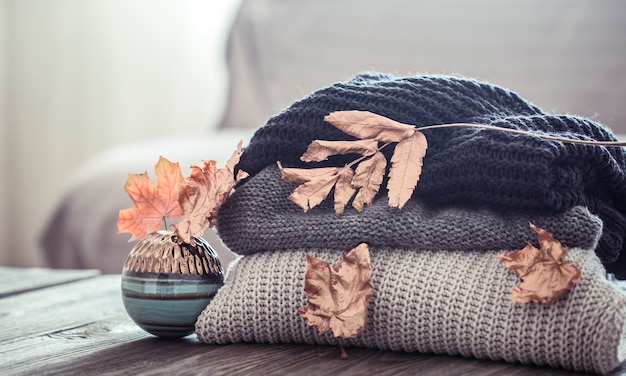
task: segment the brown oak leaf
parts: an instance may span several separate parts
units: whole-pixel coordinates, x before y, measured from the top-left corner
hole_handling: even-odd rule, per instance
[[[378,152],[370,158],[363,161],[357,166],[352,183],[353,187],[359,189],[353,201],[353,207],[359,212],[363,211],[365,205],[370,205],[378,192],[383,181],[387,163],[385,156],[380,152]]]
[[[324,120],[328,122],[345,133],[361,139],[374,139],[383,142],[399,142],[411,136],[415,131],[414,126],[401,123],[380,115],[367,111],[360,111],[355,110],[351,111],[341,111],[333,112],[325,116]]]
[[[370,282],[370,278],[372,270],[368,245],[362,242],[347,254],[339,264],[332,266],[326,262],[311,256],[307,256],[307,268],[304,289],[308,299],[308,305],[299,310],[300,315],[307,320],[309,326],[315,326],[320,333],[326,333],[330,328],[335,338],[355,338],[366,326],[366,318],[368,305],[371,298],[373,288]],[[342,358],[345,354],[342,347]]]
[[[366,156],[372,155],[378,151],[378,141],[371,139],[369,140],[343,141],[336,141],[314,140],[308,147],[306,152],[302,155],[300,159],[305,162],[318,162],[327,160],[329,156],[340,154],[350,154],[354,153]]]
[[[525,248],[508,254],[495,256],[503,261],[506,267],[513,270],[522,279],[521,283],[514,287],[511,299],[511,303],[517,302],[521,303],[536,302],[551,305],[573,288],[574,283],[582,281],[581,271],[568,261],[564,261],[568,251],[545,229],[537,228],[532,222],[529,226],[537,233],[540,249],[538,249],[529,243]]]
[[[224,168],[217,168],[215,160],[204,161],[203,167],[191,166],[191,173],[182,186],[178,199],[185,216],[182,221],[174,225],[175,231],[183,242],[193,244],[193,237],[201,236],[206,229],[213,226],[217,220],[217,212],[237,183],[249,175],[240,169],[235,176],[235,169],[242,153],[242,142],[238,143],[237,149],[229,159]]]
[[[389,200],[389,206],[402,209],[406,203],[411,197],[421,175],[423,161],[427,148],[427,141],[424,135],[420,132],[415,131],[411,136],[400,141],[397,145],[392,156],[391,161],[392,165],[389,174],[389,180],[387,185]]]
[[[184,182],[179,163],[174,163],[161,156],[155,167],[157,185],[152,181],[146,172],[139,174],[130,174],[125,184],[124,188],[131,198],[134,204],[133,208],[120,210],[117,224],[119,233],[131,233],[132,235],[129,241],[145,239],[148,234],[158,231],[166,218],[175,218],[183,216],[183,211],[178,201],[180,186]]]

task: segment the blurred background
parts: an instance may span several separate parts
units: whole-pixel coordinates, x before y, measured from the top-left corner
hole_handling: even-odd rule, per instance
[[[223,131],[236,130],[245,138],[267,118],[313,90],[369,69],[397,74],[445,73],[474,77],[508,87],[548,112],[583,115],[605,124],[617,134],[626,134],[626,2],[618,0],[524,0],[386,0],[53,0],[0,0],[0,236],[0,265],[108,268],[80,255],[93,252],[112,259],[113,271],[132,247],[126,244],[127,235],[115,235],[115,214],[129,203],[121,186],[129,172],[151,171],[162,149],[181,148],[201,160],[225,157],[208,143],[223,143]],[[109,175],[98,180],[99,194],[90,194],[90,181],[105,170]],[[79,237],[94,231],[115,240],[101,242]],[[43,233],[57,237],[42,250]],[[108,213],[104,220],[96,209],[106,203]],[[137,146],[152,142],[151,150]],[[72,200],[81,200],[80,211]]]
[[[227,77],[224,60],[226,30],[234,15],[238,1],[155,0],[0,0],[0,106],[1,120],[0,148],[1,152],[0,227],[2,241],[0,259],[2,265],[42,265],[44,261],[38,245],[41,230],[68,184],[72,172],[91,157],[114,145],[139,140],[147,140],[182,133],[206,131],[220,119],[225,100]]]

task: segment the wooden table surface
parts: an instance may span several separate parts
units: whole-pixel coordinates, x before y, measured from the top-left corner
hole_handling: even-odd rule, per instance
[[[0,267],[0,375],[88,375],[93,374],[148,375],[162,374],[171,375],[281,375],[286,374],[339,375],[582,375],[562,370],[440,355],[400,353],[348,347],[349,360],[341,360],[338,348],[329,346],[246,344],[219,346],[200,343],[194,335],[179,339],[160,339],[144,332],[134,324],[127,315],[122,304],[119,275],[102,275],[92,270],[21,269]],[[623,366],[616,374],[622,374],[626,370]]]

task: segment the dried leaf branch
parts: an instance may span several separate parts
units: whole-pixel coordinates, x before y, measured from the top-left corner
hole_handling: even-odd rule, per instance
[[[335,213],[342,214],[347,204],[354,198],[351,205],[359,212],[364,211],[364,206],[371,203],[378,192],[382,183],[387,165],[386,159],[380,151],[390,143],[398,143],[392,157],[387,188],[389,192],[389,206],[402,208],[410,198],[419,180],[421,173],[422,160],[426,152],[427,142],[423,134],[410,125],[404,124],[370,112],[362,111],[344,111],[330,113],[324,119],[342,131],[360,139],[355,141],[330,141],[314,140],[300,159],[306,162],[326,160],[330,156],[340,154],[360,154],[359,158],[341,168],[337,167],[306,169],[284,168],[278,163],[283,179],[302,184],[288,197],[305,211],[309,210],[320,204],[334,188],[335,204]],[[356,170],[351,169],[356,165]]]
[[[532,136],[538,137],[544,139],[556,141],[587,145],[613,147],[622,147],[626,146],[626,142],[618,141],[608,141],[586,140],[581,140],[562,137],[551,136],[530,131],[526,131],[482,124],[460,123],[452,123],[448,124],[445,124],[417,127],[416,130],[421,131],[431,129],[458,127],[480,128],[485,129],[500,131],[517,134]]]
[[[415,127],[366,111],[338,111],[325,116],[324,120],[346,133],[359,139],[354,141],[335,141],[313,140],[301,158],[303,162],[324,161],[333,155],[344,154],[361,154],[355,160],[342,167],[331,167],[304,169],[285,168],[278,162],[283,179],[302,184],[288,197],[306,212],[323,202],[334,188],[335,214],[342,214],[347,204],[352,200],[352,206],[361,213],[365,206],[372,203],[382,184],[387,165],[386,159],[380,151],[387,146],[395,143],[396,147],[391,157],[387,188],[389,206],[402,209],[412,195],[419,181],[422,170],[422,163],[428,146],[426,138],[421,131],[432,129],[456,127],[472,127],[532,136],[550,140],[580,144],[611,147],[626,146],[626,142],[579,140],[547,135],[526,131],[481,124],[459,123]]]

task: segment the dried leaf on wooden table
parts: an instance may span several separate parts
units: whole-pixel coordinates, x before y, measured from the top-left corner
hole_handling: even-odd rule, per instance
[[[183,210],[185,218],[180,222],[174,225],[176,232],[185,243],[193,243],[193,237],[201,236],[206,229],[214,225],[217,220],[217,212],[237,183],[248,176],[246,172],[239,170],[235,176],[235,168],[242,153],[242,142],[238,143],[237,149],[229,159],[224,168],[217,168],[215,160],[204,161],[203,167],[191,166],[191,174],[184,182],[179,195],[178,200]]]
[[[422,133],[415,131],[413,135],[399,142],[396,147],[391,160],[392,165],[389,174],[389,180],[387,185],[389,200],[389,206],[402,209],[406,203],[411,197],[420,177],[422,171],[423,159],[426,153],[427,147],[427,141],[425,137]]]
[[[156,186],[146,172],[139,174],[130,174],[125,184],[124,188],[131,198],[134,204],[133,208],[120,210],[118,224],[118,233],[131,233],[132,235],[129,241],[145,239],[149,233],[157,232],[162,226],[164,219],[181,217],[184,213],[178,201],[180,186],[184,182],[179,163],[174,163],[161,156],[155,167],[157,182]]]
[[[300,315],[307,320],[308,324],[317,328],[320,333],[324,333],[330,329],[339,342],[342,352],[342,358],[346,357],[340,338],[354,338],[365,328],[367,311],[373,288],[370,282],[370,278],[372,270],[368,246],[363,242],[348,253],[338,265],[332,266],[326,262],[311,256],[307,256],[307,268],[304,288],[309,304],[299,310]]]
[[[361,139],[374,139],[383,142],[398,142],[411,136],[415,131],[414,126],[401,123],[380,115],[371,112],[354,110],[352,111],[341,111],[333,112],[325,116],[324,120],[328,122],[345,133]]]
[[[524,249],[507,254],[495,256],[503,261],[506,267],[513,270],[523,281],[513,289],[511,303],[517,302],[521,303],[536,302],[551,305],[573,288],[575,282],[580,282],[582,277],[579,269],[564,259],[567,255],[567,250],[546,230],[538,228],[531,223],[530,227],[537,233],[540,249],[538,249],[529,243]]]

